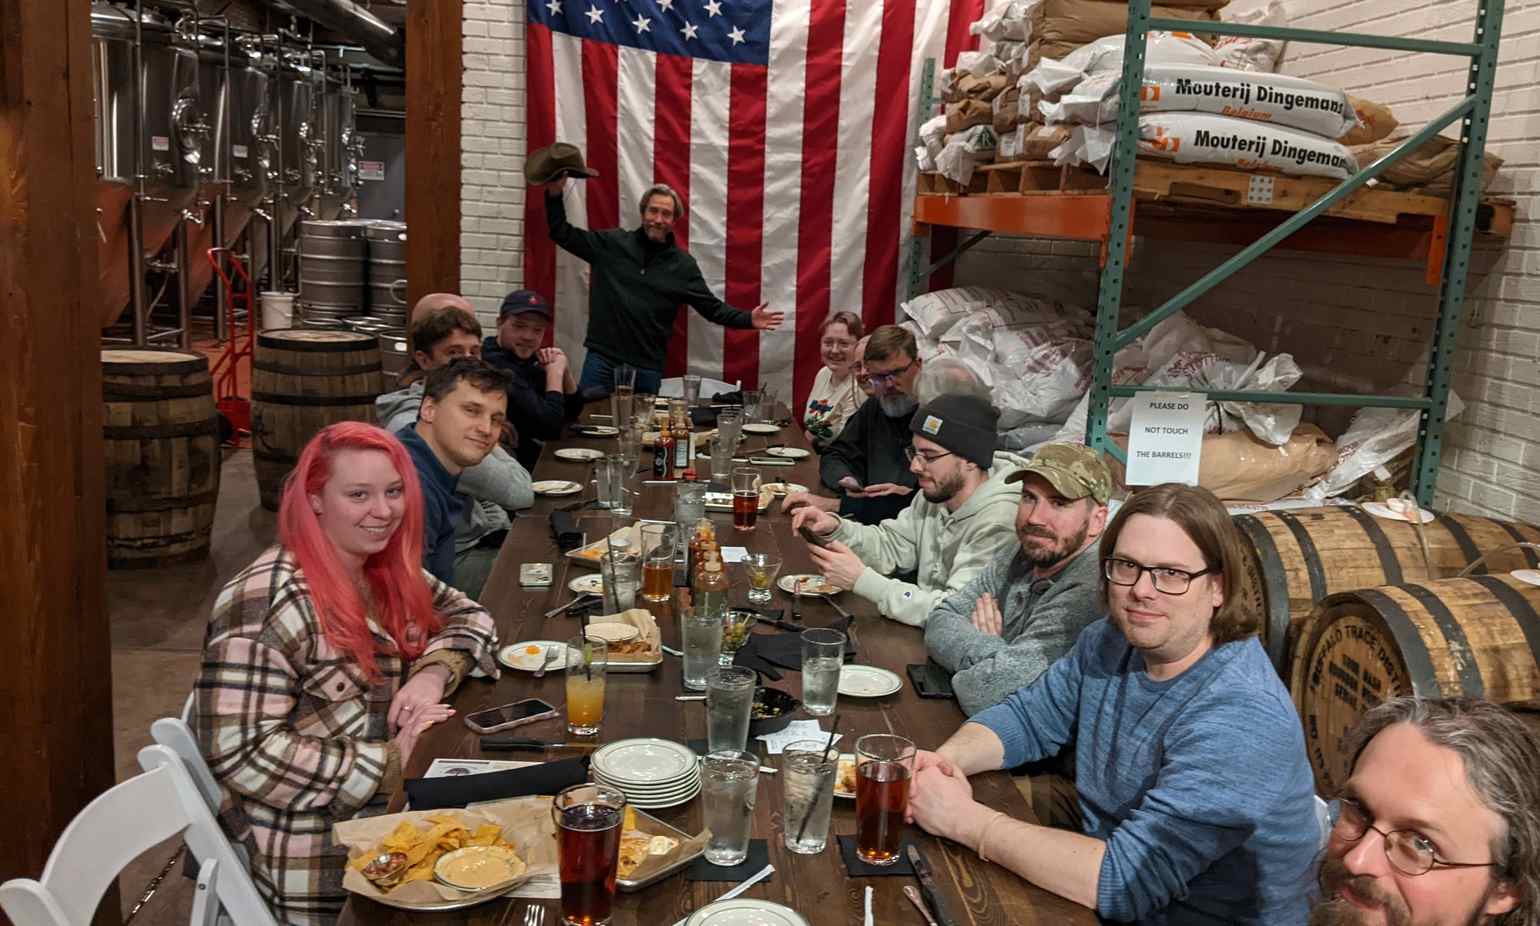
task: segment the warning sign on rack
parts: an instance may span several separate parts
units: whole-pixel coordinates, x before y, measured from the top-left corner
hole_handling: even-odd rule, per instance
[[[1202,394],[1156,392],[1142,392],[1131,399],[1132,416],[1130,427],[1126,481],[1130,485],[1151,485],[1168,482],[1197,485],[1205,416],[1206,399]]]
[[[359,178],[364,181],[383,181],[385,177],[385,165],[383,161],[371,160],[359,160],[358,164]]]

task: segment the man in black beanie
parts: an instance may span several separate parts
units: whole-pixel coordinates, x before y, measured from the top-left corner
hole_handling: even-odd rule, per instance
[[[819,570],[834,584],[875,602],[883,615],[910,625],[922,626],[936,603],[964,585],[1015,540],[1014,524],[1021,488],[1006,479],[1028,463],[1024,458],[995,449],[998,412],[984,399],[974,395],[944,394],[916,410],[911,420],[912,445],[904,449],[921,493],[897,516],[870,527],[809,506],[793,513],[793,528],[807,527],[826,541],[824,546],[811,545],[811,554]],[[915,571],[915,583],[902,582],[890,576]]]

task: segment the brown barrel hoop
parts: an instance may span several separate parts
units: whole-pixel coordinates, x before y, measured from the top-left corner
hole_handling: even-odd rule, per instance
[[[257,346],[275,350],[282,350],[311,353],[339,353],[369,348],[374,338],[339,329],[271,329],[258,333]],[[283,337],[284,332],[303,332],[306,337]],[[328,337],[322,338],[314,337],[323,334]]]

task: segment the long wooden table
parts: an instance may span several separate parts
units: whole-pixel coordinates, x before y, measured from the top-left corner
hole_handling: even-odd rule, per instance
[[[753,836],[767,840],[775,875],[744,895],[787,904],[817,926],[863,922],[864,887],[874,887],[874,921],[879,924],[922,923],[922,918],[901,892],[911,877],[853,878],[847,875],[833,835],[855,833],[854,801],[835,800],[829,848],[815,857],[790,853],[783,848],[782,786],[779,775],[761,775]],[[578,621],[565,615],[546,620],[543,613],[572,599],[567,580],[590,570],[560,556],[549,531],[548,513],[575,501],[569,498],[542,499],[516,519],[481,598],[494,616],[502,644],[529,639],[566,639],[578,634]],[[871,604],[847,592],[839,603],[856,618],[852,625],[859,661],[889,669],[905,679],[902,692],[880,699],[839,698],[838,709],[841,750],[850,751],[857,736],[872,732],[898,732],[925,748],[936,748],[965,719],[954,701],[920,699],[908,681],[904,666],[926,660],[921,632],[881,617]],[[1035,887],[995,864],[981,862],[974,852],[911,827],[908,834],[930,861],[957,924],[1096,924],[1096,917],[1084,908]],[[665,654],[663,665],[649,674],[610,674],[600,744],[643,735],[682,741],[706,735],[704,704],[675,702],[681,691],[681,660]],[[572,745],[562,718],[519,729],[520,736],[569,744],[544,753],[482,753],[477,737],[456,719],[426,732],[410,760],[407,775],[420,776],[435,757],[465,757],[542,760],[568,757],[593,747]],[[731,883],[689,881],[682,872],[638,892],[617,896],[614,926],[669,926],[723,893]],[[559,923],[558,903],[500,899],[457,914],[411,914],[354,897],[341,916],[343,925],[419,922],[519,925],[528,904],[547,905],[547,923]],[[561,707],[565,702],[562,672],[535,679],[528,673],[505,669],[499,682],[468,679],[452,699],[459,715],[534,695]],[[778,549],[785,560],[781,575],[813,571],[805,543],[795,535],[776,501],[751,533],[733,530],[730,512],[710,513],[723,544]],[[974,777],[975,798],[1023,820],[1032,812],[1006,772]],[[537,467],[537,479],[571,479],[588,486],[593,467],[557,460],[548,446]],[[634,517],[672,517],[672,486],[643,485]],[[762,467],[762,476],[817,487],[817,456],[788,467]],[[653,814],[687,833],[704,828],[699,800]],[[526,590],[517,583],[522,562],[553,562],[555,578],[550,589]],[[817,599],[804,599],[800,619],[810,627],[839,620],[831,605]],[[657,612],[665,645],[680,646],[680,627],[666,612]],[[603,512],[584,512],[589,538],[597,538],[608,522]],[[786,671],[784,680],[764,682],[800,696],[800,674]],[[770,441],[806,446],[798,429],[788,427]],[[613,441],[573,438],[558,445],[613,448]],[[766,439],[748,435],[741,456],[758,452]],[[735,567],[732,600],[741,603],[746,587]],[[772,607],[790,608],[790,599],[778,590]],[[765,764],[779,768],[780,759],[772,756]]]

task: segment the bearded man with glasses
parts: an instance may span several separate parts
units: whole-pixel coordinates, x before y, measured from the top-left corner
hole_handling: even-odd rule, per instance
[[[1095,910],[1104,920],[1162,924],[1302,924],[1308,915],[1308,883],[1322,838],[1299,718],[1256,636],[1256,616],[1245,612],[1239,596],[1244,558],[1239,536],[1224,506],[1205,489],[1167,483],[1136,493],[1116,513],[1099,543],[1107,618],[1088,625],[1072,649],[1032,683],[973,717],[937,751],[918,754],[908,813],[922,828],[966,846],[1047,890]],[[974,801],[968,774],[1015,767],[1056,755],[1074,743],[1077,826],[1071,831],[1018,820]]]
[[[1533,729],[1503,706],[1475,699],[1421,699],[1402,696],[1367,711],[1347,750],[1354,757],[1352,774],[1330,807],[1331,828],[1319,872],[1322,899],[1310,914],[1310,926],[1411,926],[1534,926],[1540,922],[1540,744]]]

